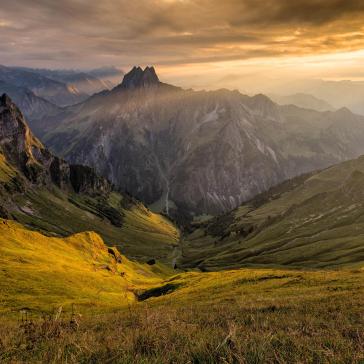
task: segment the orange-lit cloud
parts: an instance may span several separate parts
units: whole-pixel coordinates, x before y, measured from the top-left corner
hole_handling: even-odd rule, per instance
[[[363,55],[356,52],[364,49],[364,1],[354,0],[141,0],[65,0],[61,1],[47,0],[2,0],[0,8],[0,34],[2,44],[0,48],[0,63],[47,67],[91,67],[103,64],[115,64],[125,68],[134,64],[157,64],[166,75],[172,70],[188,71],[185,66],[190,70],[198,70],[202,64],[204,70],[215,72],[244,65],[253,70],[250,60],[255,60],[256,66],[267,61],[273,66],[276,62],[294,62],[303,67],[298,58],[303,58],[313,63],[311,57],[326,59],[324,55],[343,54],[353,54],[361,61]],[[327,64],[347,64],[339,71],[344,73],[357,68],[357,64],[347,65],[348,61],[332,58]]]

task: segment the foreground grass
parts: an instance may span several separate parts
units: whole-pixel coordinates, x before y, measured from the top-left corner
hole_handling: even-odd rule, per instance
[[[73,235],[66,238],[51,237],[26,229],[14,221],[0,219],[0,313],[16,316],[21,309],[29,310],[37,316],[57,309],[61,306],[68,308],[74,304],[84,312],[95,311],[108,311],[126,306],[135,300],[134,288],[144,289],[162,282],[162,278],[171,273],[162,265],[158,264],[151,266],[131,261],[114,249],[108,249],[99,235],[93,232],[86,232]]]
[[[116,312],[96,315],[84,314],[75,326],[68,314],[59,318],[37,319],[25,325],[3,318],[0,328],[0,362],[95,363],[364,363],[364,308],[363,270],[328,272],[313,272],[246,269],[213,273],[191,273],[181,274],[168,279],[158,286],[170,285],[169,294],[152,298]]]
[[[364,272],[362,268],[331,271],[303,271],[271,269],[245,269],[206,273],[196,272],[175,273],[161,264],[150,265],[134,262],[107,248],[99,235],[91,232],[79,233],[66,238],[50,237],[26,229],[15,221],[0,220],[0,363],[223,363],[364,363]]]

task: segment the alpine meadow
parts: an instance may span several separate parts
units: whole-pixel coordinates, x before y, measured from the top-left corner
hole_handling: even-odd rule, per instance
[[[0,10],[0,363],[140,364],[364,364],[364,3],[356,0],[117,0],[98,1],[92,0],[2,0]]]

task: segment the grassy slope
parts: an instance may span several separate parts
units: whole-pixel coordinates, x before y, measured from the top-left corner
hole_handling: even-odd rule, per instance
[[[129,310],[123,309],[117,312],[94,316],[87,313],[80,319],[80,328],[76,331],[71,330],[68,318],[60,323],[36,321],[29,334],[26,326],[19,326],[12,322],[5,322],[0,327],[0,341],[4,343],[0,358],[5,362],[19,361],[34,362],[40,361],[77,363],[82,362],[103,363],[107,362],[124,363],[320,363],[336,362],[359,363],[364,359],[364,333],[362,329],[364,324],[364,273],[363,269],[319,272],[272,270],[268,269],[243,269],[239,270],[208,273],[183,273],[158,284],[178,287],[172,293],[132,305]]]
[[[158,284],[166,273],[166,268],[158,264],[154,266],[133,262],[122,256],[121,264],[111,255],[100,236],[93,232],[84,232],[65,238],[52,238],[33,231],[28,230],[13,221],[0,219],[0,283],[1,299],[0,312],[13,310],[17,313],[20,308],[27,307],[37,311],[49,311],[60,306],[65,306],[69,309],[70,304],[76,304],[78,309],[109,310],[122,307],[135,300],[132,290],[136,288],[140,289],[153,285]]]
[[[100,197],[94,197],[62,191],[54,186],[40,187],[27,186],[24,192],[19,192],[15,185],[23,185],[27,183],[21,175],[16,170],[6,163],[4,156],[0,152],[0,201],[5,201],[6,209],[23,225],[50,235],[63,236],[85,231],[94,231],[100,234],[107,244],[118,246],[126,255],[143,260],[154,258],[169,262],[175,245],[179,242],[179,231],[171,222],[162,216],[154,213],[144,207],[141,203],[127,201],[123,201],[125,197],[115,192],[111,193],[107,201],[101,201],[104,206],[115,209],[122,218],[121,226],[115,226],[106,218],[100,215],[97,207],[100,202]]]
[[[203,224],[187,238],[183,245],[182,264],[189,266],[198,265],[206,269],[234,268],[244,266],[266,266],[277,267],[281,266],[320,268],[353,266],[362,264],[364,260],[364,157],[334,166],[316,174],[302,178],[274,189],[265,196],[258,198],[223,217],[218,218],[207,224]]]
[[[179,233],[173,224],[160,215],[152,213],[140,204],[134,204],[127,208],[123,208],[118,202],[122,201],[122,196],[114,192],[109,198],[108,204],[113,207],[123,215],[122,227],[118,227],[110,223],[107,219],[97,216],[97,212],[89,202],[95,202],[92,198],[74,194],[70,195],[56,189],[51,190],[45,189],[32,189],[25,194],[17,196],[14,200],[21,209],[13,214],[21,223],[44,232],[53,233],[64,236],[74,233],[91,230],[100,234],[107,244],[118,246],[123,253],[134,258],[146,259],[151,257],[168,261],[170,255],[179,238]]]
[[[103,363],[107,362],[134,363],[243,363],[278,362],[323,363],[331,361],[357,363],[364,359],[364,311],[364,269],[329,271],[302,271],[270,269],[244,269],[211,273],[191,272],[174,275],[162,265],[151,266],[130,261],[123,256],[121,264],[109,253],[101,238],[93,232],[80,233],[66,238],[52,238],[24,228],[19,224],[8,220],[0,220],[0,328],[0,362],[62,362],[75,363],[86,362]],[[19,318],[19,310],[25,307],[32,308],[32,322],[18,324],[14,318]],[[135,295],[150,295],[167,290],[167,294],[138,302]],[[72,304],[77,314],[78,329],[69,321]],[[61,305],[66,313],[59,318],[54,314]],[[41,319],[43,312],[52,313],[49,318]]]

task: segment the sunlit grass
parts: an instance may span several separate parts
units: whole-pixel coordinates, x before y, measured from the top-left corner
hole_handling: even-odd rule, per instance
[[[318,363],[335,362],[362,363],[364,350],[364,272],[362,268],[332,271],[319,271],[271,269],[245,269],[206,273],[196,272],[176,273],[161,264],[151,266],[131,261],[120,255],[116,261],[97,233],[89,232],[81,233],[64,238],[51,238],[27,229],[12,221],[0,220],[0,290],[2,294],[0,304],[0,362],[26,362],[163,363]],[[26,322],[18,321],[23,309],[29,310]]]
[[[134,288],[144,288],[160,282],[163,276],[163,269],[133,262],[122,256],[122,260],[119,264],[109,252],[100,236],[93,232],[80,233],[66,238],[51,238],[38,233],[25,229],[18,224],[8,220],[0,220],[0,278],[1,302],[0,311],[17,312],[24,307],[30,308],[35,312],[49,311],[60,306],[68,306],[75,304],[86,310],[91,309],[98,310],[103,309],[120,308],[135,300],[135,296],[132,292]]]

